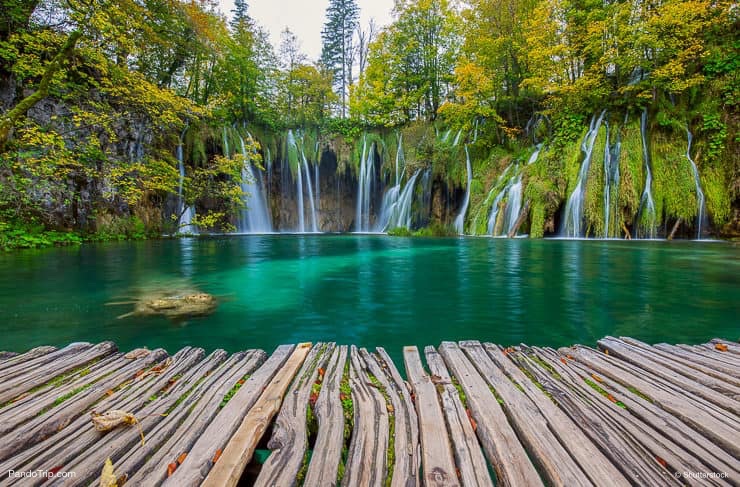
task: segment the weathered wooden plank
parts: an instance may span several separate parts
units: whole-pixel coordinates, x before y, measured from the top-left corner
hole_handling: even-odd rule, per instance
[[[70,351],[54,360],[29,370],[25,373],[17,375],[11,378],[4,376],[0,386],[0,403],[6,402],[29,390],[47,383],[52,379],[62,375],[76,368],[82,367],[89,362],[111,354],[116,351],[116,346],[111,342],[104,342],[90,348],[84,348],[80,350]],[[43,359],[53,357],[58,351],[39,358]]]
[[[235,354],[206,377],[204,384],[191,394],[199,396],[194,404],[190,402],[186,409],[186,416],[181,413],[177,421],[158,428],[148,435],[148,449],[139,449],[123,455],[115,465],[116,471],[128,478],[127,483],[134,485],[160,485],[167,477],[169,464],[177,464],[177,459],[187,453],[205,429],[220,411],[223,398],[239,380],[253,371],[265,360],[266,356],[262,351],[250,351],[245,355]]]
[[[453,342],[443,342],[440,348],[440,352],[450,370],[458,380],[464,391],[473,417],[477,424],[477,433],[488,459],[496,471],[498,480],[504,486],[527,485],[543,485],[542,481],[523,447],[506,418],[505,414],[484,380],[457,345]]]
[[[389,440],[389,422],[387,407],[385,399],[378,388],[371,381],[369,375],[356,347],[352,346],[350,350],[350,371],[349,376],[354,412],[354,425],[342,486],[382,486],[387,476],[387,467],[386,463]]]
[[[238,429],[224,449],[221,458],[216,462],[203,483],[202,487],[236,487],[247,465],[251,460],[257,444],[266,430],[274,416],[278,411],[285,395],[296,374],[306,359],[311,349],[311,343],[304,343],[297,346],[284,365],[272,379],[265,389],[263,393],[247,414]],[[303,420],[305,426],[305,416]]]
[[[198,485],[202,482],[213,464],[213,460],[218,451],[222,451],[231,437],[238,428],[248,411],[255,403],[265,387],[275,375],[294,349],[293,345],[284,345],[277,348],[270,358],[253,374],[205,429],[189,451],[186,459],[178,468],[172,476],[165,481],[164,485],[179,487]]]
[[[547,420],[528,396],[517,388],[493,362],[478,341],[462,341],[459,346],[468,356],[471,362],[490,386],[494,389],[502,407],[525,447],[546,477],[550,484],[560,486],[588,486],[593,485],[585,473],[562,445],[551,431]]]
[[[272,452],[264,464],[254,486],[261,487],[291,486],[297,477],[308,448],[308,428],[306,422],[307,409],[313,386],[319,376],[319,369],[323,370],[330,355],[333,350],[334,344],[317,343],[311,350],[291,385],[274,424],[273,433],[267,445]]]
[[[582,430],[591,440],[634,485],[673,485],[677,483],[651,456],[649,451],[623,430],[619,421],[614,418],[610,406],[595,400],[591,392],[584,389],[579,382],[574,384],[561,375],[543,359],[535,356],[539,351],[528,349],[526,354],[522,352],[513,352],[508,355],[521,367],[529,372],[540,385],[554,398],[558,405]]]
[[[595,485],[603,483],[604,479],[608,479],[611,486],[629,486],[629,482],[622,474],[601,452],[569,417],[510,360],[503,353],[500,348],[487,342],[484,347],[491,358],[510,378],[518,383],[532,402],[541,412],[552,432],[566,448]]]
[[[49,468],[49,465],[64,466],[76,456],[92,448],[99,441],[104,441],[105,436],[95,430],[88,415],[82,415],[68,425],[69,431],[76,431],[74,435],[55,435],[14,456],[0,466],[4,470],[35,470],[39,468]],[[178,386],[190,380],[192,372],[191,366],[203,358],[203,350],[187,348],[177,353],[173,358],[174,363],[160,375],[149,375],[142,380],[132,381],[127,385],[111,394],[107,393],[102,400],[93,406],[100,411],[115,409],[123,410],[139,416],[140,409],[152,395],[167,388],[166,393],[176,394]],[[182,375],[173,387],[172,383],[178,375]],[[0,486],[5,486],[0,477]],[[217,355],[217,351],[212,356]]]
[[[707,345],[701,345],[691,346],[683,344],[679,344],[675,346],[692,353],[701,355],[714,362],[717,362],[726,366],[732,367],[734,369],[740,368],[740,363],[736,361],[726,353],[720,352]]]
[[[35,373],[35,371],[49,363],[57,360],[71,354],[75,354],[92,348],[93,344],[85,342],[74,342],[61,349],[57,349],[44,353],[40,353],[35,349],[28,353],[31,355],[24,354],[14,358],[9,362],[0,366],[0,374],[4,379],[8,379],[22,375]]]
[[[731,364],[715,359],[695,350],[691,347],[661,343],[654,346],[654,347],[669,354],[682,357],[685,361],[700,364],[706,369],[723,374],[723,377],[730,377],[733,379],[728,381],[736,385],[740,385],[740,367],[735,367]]]
[[[661,378],[674,384],[681,388],[707,400],[735,414],[740,416],[740,402],[710,388],[701,381],[697,381],[697,374],[687,375],[691,371],[673,362],[664,362],[664,365],[653,359],[650,354],[643,353],[626,343],[611,337],[607,337],[597,342],[602,349],[608,350],[609,354],[626,361]],[[713,383],[717,385],[717,381],[712,379]]]
[[[24,353],[19,354],[10,352],[3,352],[5,355],[0,364],[0,376],[4,376],[6,372],[10,371],[15,367],[30,361],[31,360],[53,352],[57,350],[57,348],[52,346],[39,346],[41,347],[36,347]]]
[[[399,485],[405,487],[417,486],[420,482],[419,473],[421,462],[418,419],[413,401],[410,396],[408,384],[404,381],[390,356],[383,347],[377,347],[377,354],[373,357],[388,378],[388,390],[393,392],[396,396],[391,396],[395,411],[395,454],[396,462],[392,481],[392,485]],[[398,472],[407,472],[402,475]],[[393,398],[397,397],[397,401]]]
[[[740,366],[740,358],[735,354],[728,351],[718,350],[715,343],[708,343],[694,346],[693,348],[700,350],[717,359],[731,364],[734,366]]]
[[[577,367],[569,367],[562,363],[560,356],[553,352],[546,351],[539,356],[548,360],[551,366],[574,386],[580,388],[592,397],[595,403],[601,405],[602,409],[614,419],[619,428],[650,452],[650,458],[655,458],[663,471],[663,478],[672,484],[676,479],[675,472],[708,472],[709,468],[652,425],[631,414],[628,410],[620,406],[622,396],[615,389],[610,391],[618,396],[607,396],[602,392],[605,388],[610,389],[608,381],[600,378],[599,386],[602,391],[598,391],[593,387],[587,386]],[[701,485],[728,485],[723,480],[701,479],[697,482]],[[581,373],[588,377],[588,370]]]
[[[726,472],[730,478],[740,478],[740,466],[733,457],[702,435],[697,433],[681,421],[654,404],[646,397],[638,395],[616,382],[599,377],[599,386],[616,396],[626,407],[630,414],[659,431],[661,435],[668,439],[677,446],[670,447],[677,452],[685,451],[715,472]],[[567,366],[583,378],[590,377],[595,381],[590,370],[582,364],[572,360],[566,360]]]
[[[435,385],[440,398],[443,412],[449,432],[449,436],[462,485],[466,487],[493,487],[493,482],[488,473],[488,467],[466,409],[441,357],[433,347],[427,346],[425,350],[426,360]]]
[[[708,368],[696,363],[685,361],[682,357],[669,354],[639,341],[626,337],[621,337],[616,340],[632,351],[638,356],[647,358],[689,379],[709,388],[734,400],[737,402],[740,397],[740,387],[732,384],[734,378]],[[736,380],[740,381],[740,375]],[[725,377],[730,380],[724,380]]]
[[[94,383],[100,379],[125,365],[129,361],[121,354],[115,354],[105,358],[88,369],[84,369],[73,377],[65,384],[55,387],[50,384],[35,391],[22,395],[10,405],[0,410],[0,435],[5,435],[11,430],[19,427],[22,423],[35,417],[43,411],[52,407],[57,399],[78,389]]]
[[[102,379],[92,386],[64,401],[61,405],[54,408],[24,425],[24,427],[8,435],[0,446],[0,460],[5,460],[15,453],[43,440],[65,428],[72,421],[103,396],[107,390],[114,388],[123,382],[134,377],[137,371],[153,363],[165,359],[166,352],[158,348],[145,357],[133,360],[129,364],[113,374]]]
[[[740,344],[730,341],[717,338],[713,338],[715,339],[710,340],[710,344],[717,350],[716,345],[720,345],[726,347],[727,347],[727,353],[735,356],[740,361]]]
[[[3,378],[3,382],[0,386],[0,391],[3,391],[19,382],[22,382],[23,378],[29,378],[38,375],[39,371],[53,371],[53,364],[75,356],[91,349],[95,345],[85,342],[74,342],[61,349],[56,350],[47,354],[41,354],[34,358],[20,362],[0,372],[0,374]]]
[[[52,485],[63,485],[68,487],[88,484],[100,475],[100,466],[109,457],[117,468],[116,472],[120,476],[132,471],[128,465],[125,471],[121,468],[120,458],[128,453],[129,465],[143,462],[169,438],[180,425],[189,423],[193,418],[191,410],[203,401],[221,402],[223,395],[214,400],[213,393],[223,387],[223,381],[227,382],[227,387],[231,387],[241,376],[241,367],[248,362],[252,354],[240,352],[235,354],[215,371],[204,378],[203,382],[197,381],[186,397],[182,394],[167,394],[148,404],[141,411],[141,426],[146,438],[146,443],[141,445],[138,431],[134,429],[119,428],[106,434],[93,451],[88,451],[69,463],[69,469],[76,473],[75,477],[57,482]]]
[[[686,392],[679,395],[657,385],[655,380],[645,380],[646,374],[638,374],[627,371],[622,364],[617,364],[617,359],[583,347],[576,347],[569,350],[569,354],[599,374],[610,378],[627,387],[633,387],[652,398],[656,404],[720,444],[725,449],[735,455],[740,456],[740,446],[734,440],[738,435],[738,429],[731,425],[725,420],[719,418],[706,408],[700,407],[688,400],[690,393]]]
[[[348,350],[346,345],[334,349],[332,356],[325,373],[322,387],[315,405],[315,413],[318,425],[318,431],[313,454],[305,477],[304,486],[336,486],[343,446],[344,428],[344,414],[342,405],[341,386]]]
[[[453,453],[450,443],[443,413],[438,400],[436,388],[431,379],[424,370],[419,353],[416,347],[404,347],[403,354],[407,377],[415,397],[416,407],[420,428],[422,477],[425,485],[436,486],[455,486],[459,485]]]
[[[390,374],[383,369],[388,367],[382,360],[378,361],[377,357],[370,354],[364,348],[360,350],[360,354],[369,371],[375,378],[379,384],[376,384],[386,399],[386,410],[389,414],[389,422],[393,421],[393,437],[388,439],[393,442],[393,460],[387,456],[386,460],[390,477],[390,486],[395,487],[411,487],[419,484],[418,473],[418,459],[413,455],[416,445],[410,442],[411,432],[407,422],[406,406],[398,391],[392,384]]]

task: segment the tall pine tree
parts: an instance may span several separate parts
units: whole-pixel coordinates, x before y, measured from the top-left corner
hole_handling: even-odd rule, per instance
[[[341,114],[342,118],[346,117],[348,93],[348,89],[352,82],[352,69],[354,62],[354,53],[353,40],[355,31],[358,25],[359,17],[359,8],[355,0],[330,0],[326,13],[326,20],[322,34],[322,47],[321,62],[333,75],[335,88],[341,101]]]

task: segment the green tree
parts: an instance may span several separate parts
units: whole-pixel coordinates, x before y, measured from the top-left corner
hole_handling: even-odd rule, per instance
[[[341,100],[340,113],[342,118],[346,118],[347,110],[347,102],[348,90],[353,81],[352,70],[355,58],[354,53],[353,41],[359,18],[359,8],[355,0],[330,0],[326,13],[326,19],[322,33],[322,44],[321,62],[329,69],[333,76],[335,85]]]

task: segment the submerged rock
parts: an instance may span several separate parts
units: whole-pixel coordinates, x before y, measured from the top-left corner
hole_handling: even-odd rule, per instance
[[[201,292],[188,292],[175,294],[153,293],[143,295],[137,300],[125,303],[134,305],[134,310],[117,318],[121,319],[133,316],[163,316],[174,321],[181,321],[189,318],[206,316],[214,312],[218,305],[217,299],[212,295]],[[113,304],[125,304],[123,303],[109,303]]]

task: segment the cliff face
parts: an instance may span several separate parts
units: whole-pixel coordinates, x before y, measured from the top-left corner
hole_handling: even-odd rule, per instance
[[[13,161],[10,152],[0,156],[0,190],[7,196],[28,201],[17,213],[19,218],[32,218],[22,213],[28,210],[32,216],[49,229],[95,231],[103,224],[119,217],[128,217],[138,214],[151,225],[161,227],[161,211],[152,211],[151,205],[163,207],[163,200],[149,202],[140,208],[131,208],[112,183],[122,167],[143,161],[147,156],[155,153],[157,130],[147,114],[129,106],[116,108],[109,113],[97,112],[105,100],[94,90],[90,90],[84,100],[68,100],[55,97],[45,98],[28,110],[23,126],[13,134],[24,139],[25,147],[16,150],[17,159]],[[19,89],[11,76],[0,83],[0,103],[5,111],[31,92]],[[83,123],[80,119],[94,113],[98,119]]]

